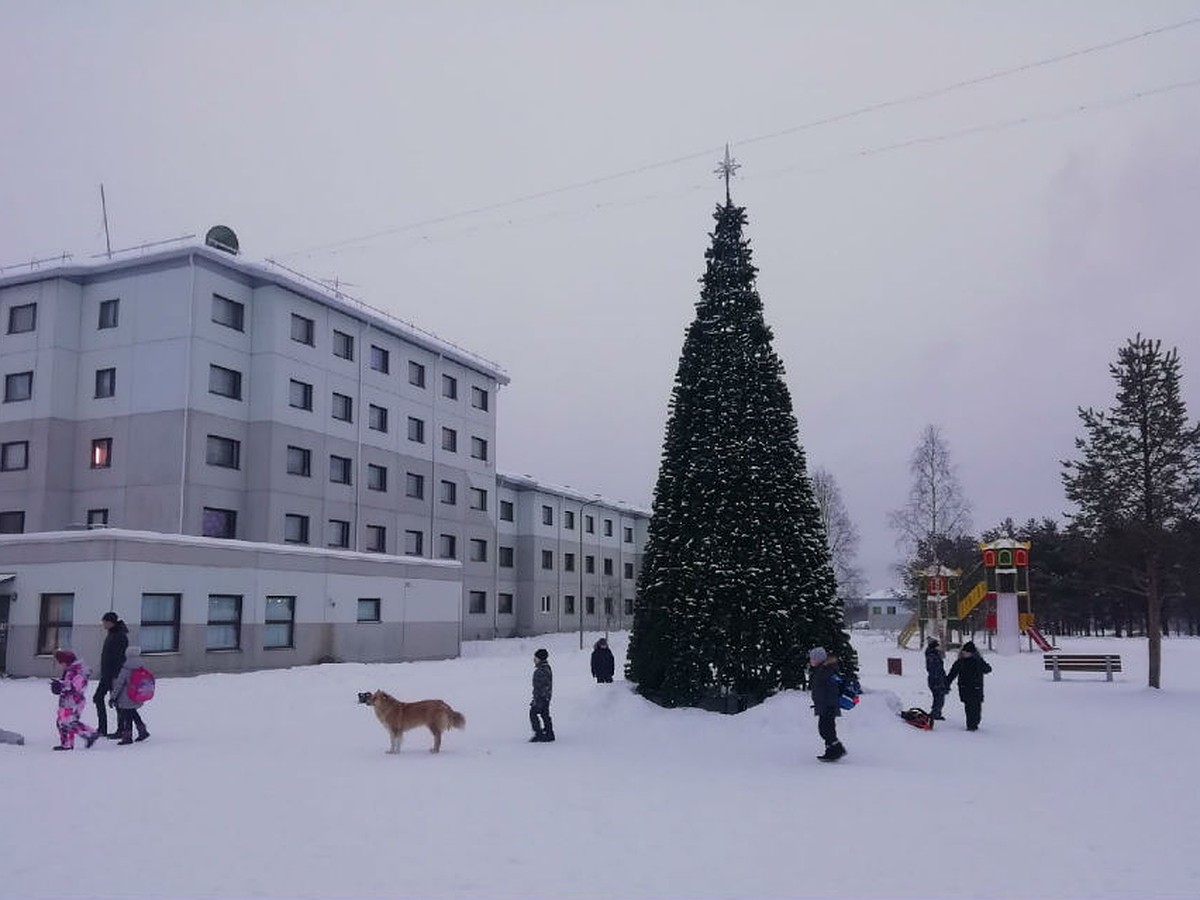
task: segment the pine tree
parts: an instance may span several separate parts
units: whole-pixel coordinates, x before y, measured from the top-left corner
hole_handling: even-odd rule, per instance
[[[1188,425],[1186,407],[1180,392],[1180,361],[1176,349],[1163,353],[1160,341],[1145,339],[1139,334],[1122,348],[1109,370],[1118,387],[1115,405],[1108,411],[1078,410],[1088,437],[1075,439],[1082,458],[1065,462],[1063,476],[1067,497],[1079,506],[1071,527],[1098,544],[1106,561],[1114,564],[1115,588],[1145,597],[1149,652],[1148,685],[1160,688],[1162,582],[1179,532],[1195,520],[1200,502],[1200,425]]]
[[[651,520],[639,581],[626,673],[644,695],[663,705],[695,705],[714,692],[733,691],[757,701],[777,690],[802,686],[809,648],[819,645],[841,658],[843,670],[853,672],[858,664],[846,634],[826,537],[807,474],[790,397],[757,291],[749,244],[742,235],[746,212],[728,199],[718,208],[695,318],[686,333],[673,390]]]

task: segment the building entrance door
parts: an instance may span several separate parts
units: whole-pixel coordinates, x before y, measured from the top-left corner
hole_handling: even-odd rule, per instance
[[[12,595],[8,593],[0,593],[0,673],[6,672],[5,659],[6,661],[6,646],[9,618],[9,613]]]

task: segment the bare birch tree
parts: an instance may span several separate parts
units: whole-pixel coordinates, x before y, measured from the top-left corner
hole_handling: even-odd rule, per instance
[[[932,563],[935,549],[940,541],[961,539],[970,529],[970,506],[965,496],[950,458],[949,447],[937,425],[928,424],[923,431],[919,442],[910,459],[909,468],[913,481],[906,504],[889,514],[888,521],[891,528],[897,532],[897,545],[906,556],[905,570]]]
[[[857,528],[848,513],[837,481],[829,471],[821,467],[812,469],[810,477],[814,496],[826,534],[840,597],[844,599],[856,597],[861,593],[862,573],[856,564],[860,538]]]

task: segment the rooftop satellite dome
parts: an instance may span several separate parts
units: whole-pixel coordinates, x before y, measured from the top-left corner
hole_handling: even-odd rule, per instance
[[[217,225],[209,229],[205,238],[205,245],[235,255],[239,254],[239,243],[236,235],[232,229],[223,225]]]

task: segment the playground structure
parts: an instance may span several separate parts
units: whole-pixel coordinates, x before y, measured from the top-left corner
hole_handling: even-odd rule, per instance
[[[1004,538],[979,545],[981,558],[964,578],[961,570],[938,565],[927,567],[918,573],[918,597],[916,610],[898,637],[899,646],[907,648],[913,637],[919,635],[921,645],[930,636],[937,637],[944,649],[959,646],[982,630],[986,631],[989,648],[1005,655],[1019,652],[1022,632],[1028,637],[1031,651],[1035,644],[1042,652],[1054,649],[1035,626],[1030,599],[1028,565],[1031,543]]]

